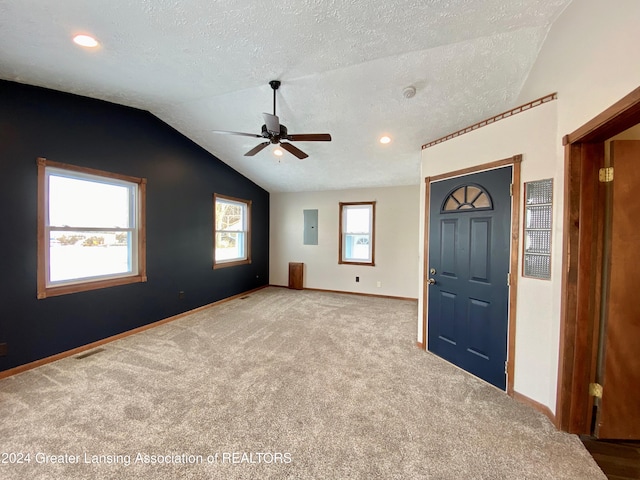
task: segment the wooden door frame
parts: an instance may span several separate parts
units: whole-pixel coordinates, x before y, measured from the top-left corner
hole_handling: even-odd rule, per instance
[[[639,87],[578,129],[563,138],[565,167],[562,298],[556,412],[556,426],[560,429],[575,434],[591,434],[592,399],[588,394],[588,387],[595,375],[601,295],[600,277],[602,260],[602,224],[604,212],[603,191],[598,180],[598,173],[604,154],[604,141],[640,122],[640,91]]]
[[[515,357],[515,326],[517,291],[520,227],[520,169],[523,155],[516,155],[509,158],[430,177],[425,178],[424,250],[423,257],[424,261],[422,281],[423,297],[422,326],[422,349],[428,350],[427,331],[428,295],[428,286],[425,280],[428,276],[429,246],[429,218],[431,201],[430,196],[430,186],[431,182],[464,176],[507,166],[512,166],[512,186],[511,225],[511,239],[509,293],[507,352],[507,394],[513,396]]]

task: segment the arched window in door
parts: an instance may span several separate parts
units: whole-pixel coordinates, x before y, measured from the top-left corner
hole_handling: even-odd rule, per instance
[[[441,213],[458,212],[462,210],[493,210],[493,203],[489,194],[482,186],[475,184],[468,184],[457,187],[446,196],[441,208]]]

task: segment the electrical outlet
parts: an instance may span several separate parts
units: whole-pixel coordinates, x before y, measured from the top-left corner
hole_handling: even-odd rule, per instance
[[[360,282],[359,281],[359,276],[356,276],[355,279],[356,283]]]
[[[0,343],[0,357],[5,356],[8,354],[8,348],[7,343]]]
[[[381,281],[377,281],[377,287],[381,287]]]
[[[186,296],[184,291],[179,291],[178,296],[179,299],[181,300],[185,299],[185,295]]]

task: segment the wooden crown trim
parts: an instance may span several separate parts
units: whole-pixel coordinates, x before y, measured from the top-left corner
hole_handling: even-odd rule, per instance
[[[522,112],[557,99],[557,93],[553,93],[537,99],[509,110],[460,130],[430,142],[426,144],[422,145],[422,150],[444,142],[478,129],[496,122],[505,119]]]

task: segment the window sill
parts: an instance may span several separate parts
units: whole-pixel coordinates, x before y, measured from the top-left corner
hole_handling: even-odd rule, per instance
[[[125,277],[108,279],[104,280],[90,281],[82,283],[52,287],[38,288],[37,298],[40,299],[74,293],[93,290],[128,284],[147,282],[147,277],[142,275],[134,275]]]
[[[232,261],[226,262],[214,263],[213,268],[214,270],[224,268],[241,265],[251,264],[251,260],[250,259],[246,259],[244,260]]]
[[[339,264],[345,265],[349,265],[368,266],[375,266],[375,263],[373,262],[365,262],[349,261],[341,260],[340,259]]]

